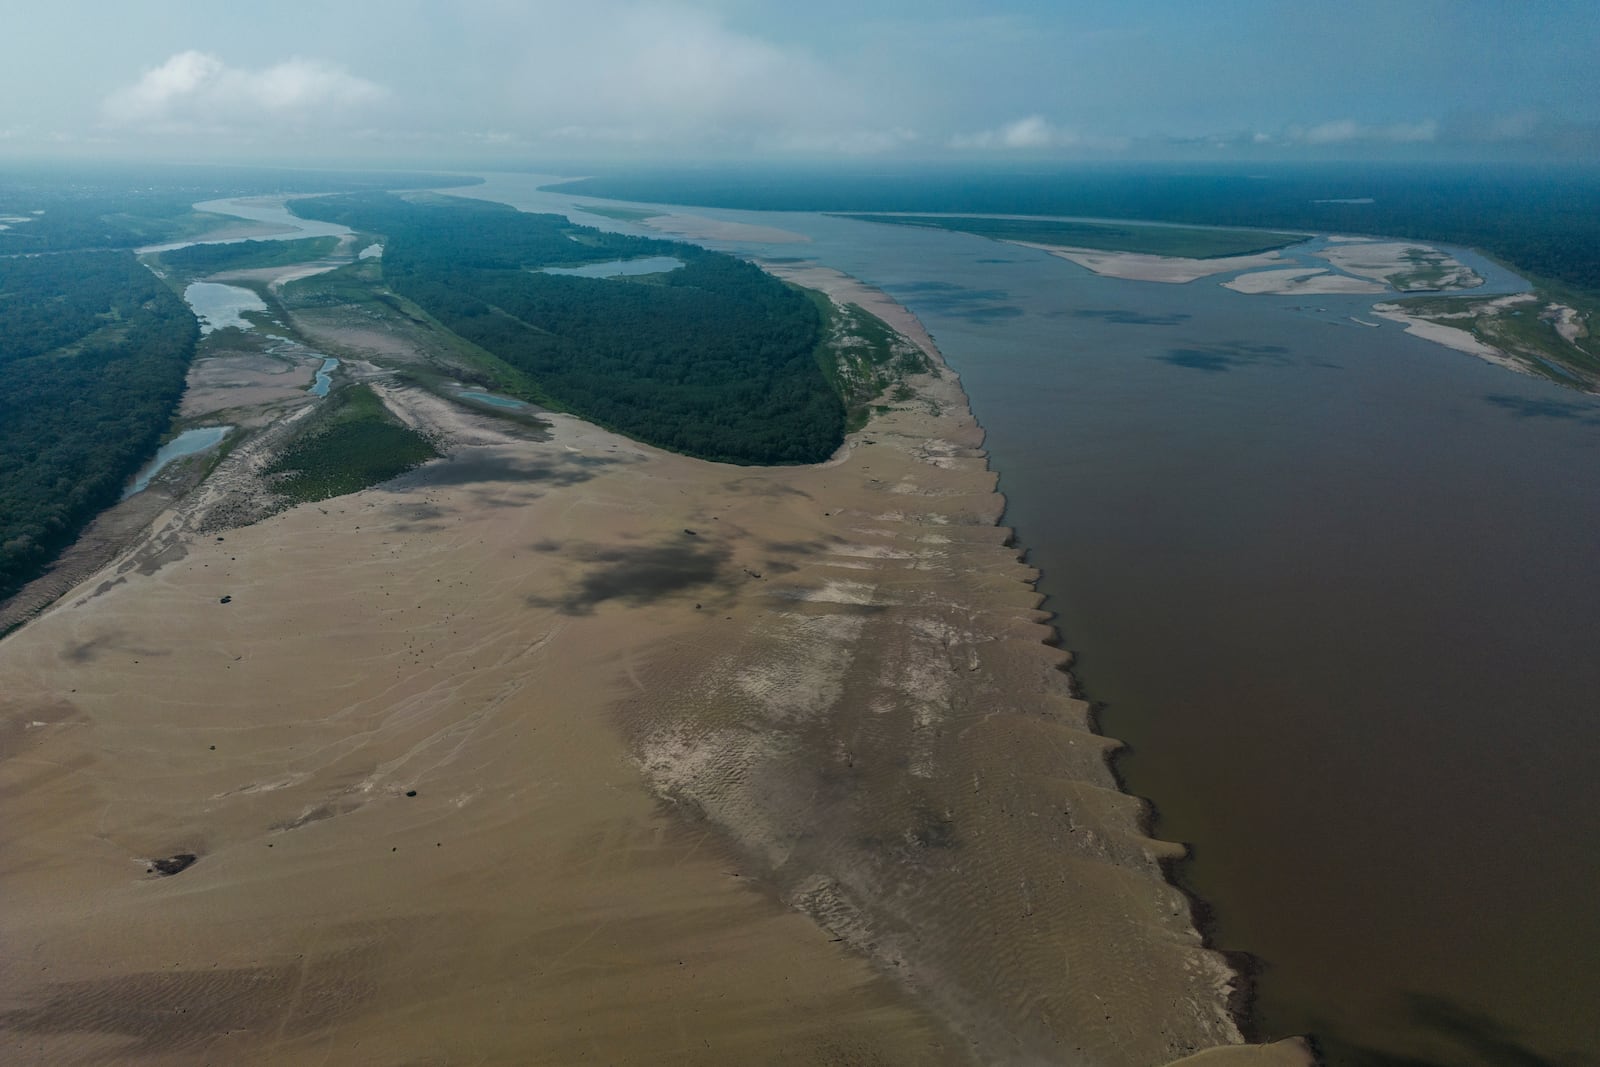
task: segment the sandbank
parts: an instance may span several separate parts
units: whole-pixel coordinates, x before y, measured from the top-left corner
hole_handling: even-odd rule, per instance
[[[806,235],[784,229],[717,219],[689,214],[669,213],[641,219],[640,224],[665,234],[691,241],[741,242],[770,244],[789,243],[809,243],[812,239]]]
[[[1374,305],[1373,312],[1376,316],[1403,324],[1407,333],[1483,359],[1498,366],[1521,373],[1528,373],[1527,368],[1504,352],[1478,339],[1469,330],[1412,315],[1398,305],[1385,303]]]
[[[1133,280],[1182,284],[1213,275],[1282,264],[1284,260],[1277,251],[1249,255],[1200,259],[1105,251],[1018,241],[1007,241],[1012,244],[1044,251],[1075,263],[1101,275]]]
[[[10,1062],[312,1063],[359,1062],[859,1063],[1168,1062],[1212,1048],[1203,1062],[1309,1063],[1299,1043],[1245,1048],[1228,1006],[1238,976],[1202,942],[1162,867],[1183,849],[1143,834],[1144,805],[1118,791],[1085,703],[1073,697],[1028,568],[997,521],[1004,507],[959,381],[946,369],[916,378],[826,465],[740,469],[662,452],[556,414],[542,440],[359,366],[393,408],[440,440],[449,456],[381,487],[235,526],[226,479],[173,503],[127,553],[0,644],[0,786],[9,800],[0,832],[1,1048]],[[238,448],[219,471],[247,482],[248,449]],[[154,861],[195,857],[170,877]],[[904,322],[878,293],[870,311]],[[870,294],[840,275],[832,292]]]
[[[1385,291],[1385,285],[1337,274],[1321,268],[1290,268],[1288,269],[1257,271],[1244,274],[1222,283],[1223,287],[1246,294],[1303,294],[1380,293]]]
[[[1550,302],[1543,313],[1549,316],[1558,334],[1569,343],[1575,345],[1587,332],[1587,325],[1578,310],[1570,306]]]
[[[1409,242],[1354,242],[1346,241],[1313,254],[1326,259],[1341,270],[1404,291],[1429,291],[1473,288],[1484,284],[1484,279],[1469,268],[1444,252],[1431,246]]]
[[[798,264],[763,261],[761,266],[770,273],[798,285],[826,293],[835,303],[855,305],[878,317],[942,366],[943,358],[931,336],[914,314],[880,290],[865,285],[855,278],[834,269],[813,264]]]

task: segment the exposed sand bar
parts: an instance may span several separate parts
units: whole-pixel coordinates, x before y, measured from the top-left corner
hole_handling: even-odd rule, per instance
[[[1272,251],[1250,255],[1201,259],[1120,252],[1113,252],[1019,241],[1007,241],[1012,244],[1045,251],[1102,275],[1132,280],[1182,284],[1218,274],[1280,265],[1286,261],[1278,252]]]
[[[964,396],[950,373],[913,381],[917,396],[876,417],[831,464],[811,468],[737,469],[658,452],[561,416],[544,442],[408,389],[385,387],[386,399],[453,442],[450,457],[383,488],[294,510],[216,536],[181,506],[157,519],[152,539],[0,645],[0,786],[8,800],[0,834],[0,1060],[33,1063],[1160,1063],[1240,1040],[1226,1005],[1233,972],[1201,943],[1159,863],[1179,850],[1140,833],[1140,803],[1116,791],[1083,703],[1071,697],[1026,567],[996,522],[1003,507]],[[1298,1045],[1221,1049],[1202,1061],[1306,1062]],[[185,852],[199,859],[171,878],[147,873],[149,861]]]
[[[825,293],[838,304],[852,304],[873,314],[914,344],[942,367],[943,361],[934,341],[920,321],[907,309],[882,291],[863,284],[853,277],[824,266],[762,262],[763,269],[790,282]]]
[[[1347,241],[1314,253],[1344,271],[1402,291],[1464,289],[1484,285],[1484,279],[1469,268],[1441,250],[1425,245],[1408,242]]]
[[[1530,373],[1524,365],[1501,350],[1480,340],[1470,332],[1470,316],[1466,316],[1468,329],[1412,315],[1396,304],[1381,303],[1374,306],[1373,315],[1403,324],[1407,333],[1450,348],[1473,355],[1498,366],[1520,373]]]
[[[680,213],[665,213],[640,220],[640,224],[665,234],[692,241],[743,242],[771,244],[778,243],[809,243],[811,238],[803,234],[783,229]]]
[[[1301,294],[1380,293],[1386,291],[1383,285],[1358,278],[1335,274],[1325,269],[1313,268],[1289,268],[1287,269],[1252,271],[1222,283],[1223,287],[1247,294],[1275,294],[1282,295]]]

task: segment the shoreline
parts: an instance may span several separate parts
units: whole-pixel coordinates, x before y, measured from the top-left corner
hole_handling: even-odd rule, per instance
[[[645,1063],[664,1053],[733,1063],[852,1054],[908,1063],[1036,1058],[1071,1039],[1104,1062],[1164,1062],[1197,1053],[1305,1063],[1301,1045],[1245,1046],[1219,990],[1235,980],[1163,872],[1178,847],[1149,838],[1139,822],[1149,805],[1121,791],[1099,734],[1012,530],[964,390],[947,367],[813,468],[734,468],[662,452],[558,415],[547,442],[506,434],[498,421],[392,386],[385,397],[455,440],[450,457],[378,488],[221,529],[169,519],[122,582],[86,582],[0,644],[0,708],[27,758],[0,760],[0,779],[16,796],[1,844],[7,940],[31,948],[0,967],[17,1007],[0,1014],[36,1048],[68,1056],[141,1050],[173,1059],[297,1062],[471,1041],[518,1060],[595,1054]],[[548,1008],[554,1018],[508,1024],[490,1009],[499,997]],[[672,1027],[690,1005],[719,1051],[709,1057]],[[840,274],[834,287],[893,313],[889,299]],[[157,857],[198,856],[172,877],[144,873]],[[226,1014],[242,983],[256,990],[250,1019]],[[320,1015],[294,992],[307,983],[334,998]],[[535,971],[504,946],[528,945]]]

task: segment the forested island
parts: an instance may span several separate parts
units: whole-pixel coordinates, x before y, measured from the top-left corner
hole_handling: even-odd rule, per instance
[[[124,483],[157,446],[180,399],[198,334],[197,321],[181,300],[128,252],[85,252],[0,259],[0,509],[0,599],[14,592],[78,534],[98,511],[115,501]]]
[[[523,213],[502,205],[443,197],[414,202],[388,194],[356,194],[290,202],[291,209],[304,217],[340,223],[384,238],[383,275],[388,286],[464,338],[528,375],[537,386],[538,401],[649,443],[706,459],[745,464],[809,463],[827,459],[843,440],[845,406],[818,359],[823,327],[820,311],[807,296],[742,260],[684,243],[628,236],[573,224],[561,216]],[[593,278],[543,273],[539,269],[654,256],[672,256],[684,265],[662,273],[616,278]]]

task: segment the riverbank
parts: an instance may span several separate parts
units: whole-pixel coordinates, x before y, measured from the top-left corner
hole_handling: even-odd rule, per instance
[[[170,1061],[319,1062],[329,1057],[389,1060],[470,1049],[486,1063],[602,1059],[613,1062],[1163,1062],[1240,1039],[1226,1007],[1233,974],[1200,940],[1160,865],[1180,850],[1141,834],[1142,804],[1118,792],[1083,703],[1072,697],[1027,568],[997,522],[1004,506],[959,382],[946,371],[915,379],[825,466],[739,469],[660,452],[558,415],[543,442],[411,387],[385,386],[385,399],[438,433],[450,456],[388,485],[226,530],[172,520],[132,567],[95,577],[0,646],[9,817],[0,837],[3,884],[7,1049],[25,1060],[152,1056]],[[1292,1047],[1222,1052],[1299,1063]],[[153,861],[182,856],[194,863],[165,877]]]

